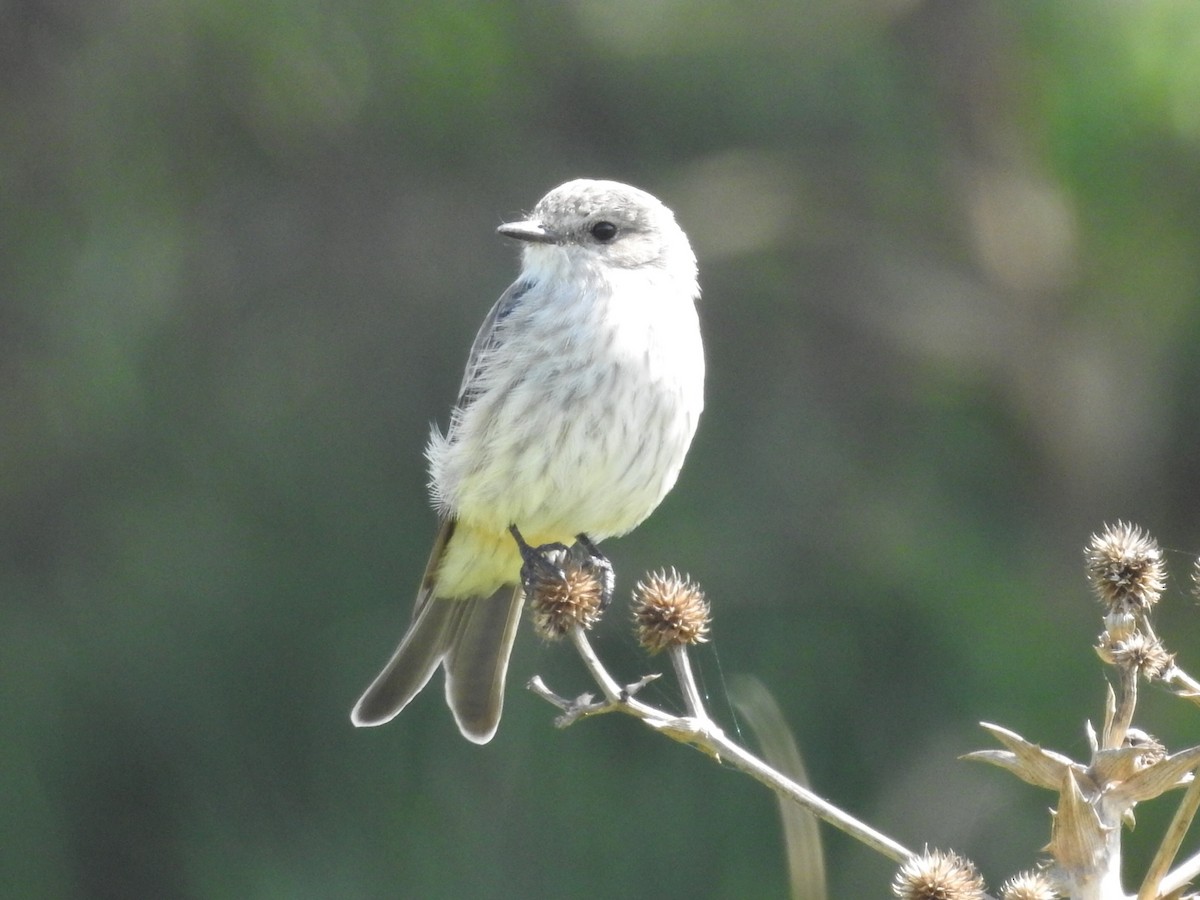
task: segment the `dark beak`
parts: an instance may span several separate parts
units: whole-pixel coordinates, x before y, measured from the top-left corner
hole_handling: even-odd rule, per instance
[[[499,234],[518,240],[537,243],[558,244],[562,240],[560,236],[547,230],[538,222],[533,219],[500,225],[497,230]]]

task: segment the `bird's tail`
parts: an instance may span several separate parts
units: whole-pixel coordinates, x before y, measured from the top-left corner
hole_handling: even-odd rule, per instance
[[[523,604],[522,588],[501,587],[489,596],[449,599],[437,597],[438,576],[457,524],[453,518],[442,519],[420,586],[412,623],[388,663],[363,694],[350,715],[356,726],[378,726],[392,720],[426,685],[439,665],[446,666],[446,698],[462,734],[476,743],[487,743],[495,734],[501,714],[506,673]]]
[[[463,736],[479,744],[486,743],[494,736],[501,716],[505,677],[523,602],[522,589],[505,587],[488,597],[457,599],[422,598],[413,622],[392,657],[356,704],[350,717],[356,726],[376,726],[391,720],[425,687],[440,663],[446,667],[446,699]]]

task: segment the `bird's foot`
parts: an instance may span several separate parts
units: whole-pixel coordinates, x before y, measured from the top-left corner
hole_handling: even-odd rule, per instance
[[[578,565],[595,577],[600,587],[600,609],[607,609],[611,601],[615,587],[615,571],[610,561],[586,534],[578,534],[573,548],[557,542],[533,546],[525,540],[516,524],[510,526],[509,530],[516,542],[523,562],[520,572],[521,581],[527,595],[532,595],[534,584],[547,581],[566,582],[566,575],[563,567],[571,556],[581,557]]]
[[[615,588],[615,572],[611,562],[585,533],[581,533],[576,536],[576,543],[586,554],[585,565],[591,569],[599,581],[601,589],[601,609],[606,610],[612,599]]]
[[[565,581],[566,577],[562,566],[571,550],[564,544],[556,542],[537,546],[532,546],[526,542],[517,526],[513,523],[509,529],[517,544],[523,562],[520,573],[520,578],[528,594],[530,585],[537,580],[546,579]]]

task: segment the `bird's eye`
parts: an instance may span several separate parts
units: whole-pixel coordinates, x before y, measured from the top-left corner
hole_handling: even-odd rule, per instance
[[[617,226],[608,221],[601,221],[596,223],[591,227],[590,232],[597,240],[603,243],[607,243],[615,238],[618,232]]]

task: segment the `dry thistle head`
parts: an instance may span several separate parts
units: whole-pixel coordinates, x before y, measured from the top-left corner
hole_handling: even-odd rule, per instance
[[[1165,745],[1152,735],[1140,729],[1130,727],[1127,731],[1123,746],[1139,751],[1136,761],[1136,766],[1138,770],[1147,768],[1160,762],[1166,758],[1167,754]]]
[[[642,646],[651,653],[656,653],[671,646],[693,644],[706,641],[710,620],[710,608],[703,592],[698,585],[672,568],[669,573],[663,571],[652,573],[637,584],[633,596],[635,621],[638,639]]]
[[[1035,871],[1028,871],[1019,873],[1008,880],[1002,887],[1000,895],[1001,900],[1057,900],[1061,896],[1051,880],[1044,873]]]
[[[1150,682],[1160,678],[1172,667],[1174,658],[1156,636],[1149,636],[1137,631],[1122,639],[1115,639],[1111,633],[1106,631],[1101,636],[1098,644],[1095,649],[1104,662],[1143,677]]]
[[[1135,525],[1119,522],[1106,527],[1102,533],[1093,535],[1085,551],[1086,565],[1088,577],[1101,602],[1112,612],[1146,612],[1157,602],[1165,587],[1165,570],[1160,549],[1152,537]]]
[[[912,857],[903,864],[892,883],[892,893],[901,900],[981,900],[985,894],[985,884],[972,862],[952,852],[946,852],[926,850],[924,854]]]
[[[599,620],[603,611],[602,604],[603,594],[602,585],[593,568],[577,560],[573,555],[565,554],[561,560],[561,579],[550,565],[533,572],[524,585],[530,604],[534,628],[541,637],[552,640],[562,638],[575,624],[590,630]]]

